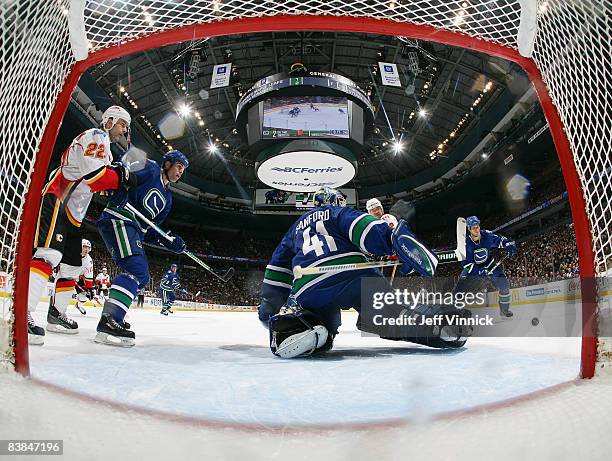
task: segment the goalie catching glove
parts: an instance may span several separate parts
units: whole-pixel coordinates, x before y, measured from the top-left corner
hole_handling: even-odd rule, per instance
[[[392,234],[392,243],[394,251],[403,263],[400,267],[400,273],[405,274],[415,271],[424,276],[433,276],[435,272],[438,262],[437,257],[422,243],[415,237],[405,220],[401,219]]]

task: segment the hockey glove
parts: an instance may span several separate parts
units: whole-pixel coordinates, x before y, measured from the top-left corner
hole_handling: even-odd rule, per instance
[[[438,260],[434,254],[430,251],[419,241],[416,238],[405,221],[401,219],[392,234],[392,242],[393,248],[400,260],[404,263],[400,268],[401,274],[407,274],[414,270],[424,276],[433,276],[437,266]]]
[[[509,257],[514,257],[517,253],[517,247],[515,242],[513,241],[506,241],[504,244],[504,249]]]
[[[114,162],[111,166],[119,177],[119,186],[126,190],[130,190],[138,185],[138,181],[136,175],[130,172],[129,167],[121,162]]]
[[[174,236],[172,242],[164,238],[160,239],[159,243],[171,251],[178,254],[184,252],[186,249],[186,244],[183,239],[179,236]]]

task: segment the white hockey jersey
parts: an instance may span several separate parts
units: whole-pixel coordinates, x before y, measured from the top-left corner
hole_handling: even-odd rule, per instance
[[[52,172],[43,194],[51,194],[56,196],[64,202],[64,208],[70,221],[76,226],[80,226],[91,201],[93,193],[105,190],[116,189],[119,183],[119,178],[114,170],[108,167],[112,161],[109,135],[104,131],[96,128],[87,130],[76,137],[63,154],[61,166]]]
[[[111,279],[109,274],[105,274],[101,272],[96,278],[96,284],[102,289],[107,289],[110,287],[111,283]]]
[[[85,284],[85,288],[91,288],[93,285],[94,270],[93,263],[91,256],[87,255],[82,257],[81,276],[82,274]]]

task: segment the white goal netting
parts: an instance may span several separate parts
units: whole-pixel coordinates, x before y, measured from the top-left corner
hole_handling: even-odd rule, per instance
[[[166,31],[204,24],[224,27],[228,34],[242,32],[236,25],[249,20],[252,25],[274,16],[334,16],[339,30],[349,18],[379,19],[399,24],[420,25],[480,39],[483,44],[492,43],[514,49],[518,47],[517,36],[521,19],[521,0],[295,0],[278,1],[256,0],[121,0],[1,0],[0,10],[2,40],[0,44],[0,158],[2,170],[0,177],[1,227],[0,279],[2,294],[0,348],[5,366],[14,362],[13,336],[11,332],[15,309],[25,309],[24,299],[13,302],[11,295],[17,268],[16,259],[20,230],[35,223],[20,223],[27,203],[36,203],[41,190],[32,190],[33,198],[26,202],[26,194],[37,175],[45,175],[47,165],[35,165],[41,143],[64,83],[76,62],[71,45],[71,32],[76,47],[93,53],[116,46],[110,57],[120,55],[122,44]],[[533,60],[541,72],[570,144],[571,155],[580,184],[590,232],[577,238],[590,239],[593,255],[584,267],[593,268],[582,275],[603,274],[612,269],[612,207],[610,203],[612,167],[612,111],[610,107],[612,82],[611,31],[612,6],[608,0],[538,0],[537,5],[537,32]],[[312,19],[304,18],[304,25]]]

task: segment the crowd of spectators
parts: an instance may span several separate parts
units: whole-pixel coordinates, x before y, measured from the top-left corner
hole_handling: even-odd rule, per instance
[[[518,256],[504,260],[503,266],[507,275],[510,279],[512,288],[574,277],[578,275],[578,260],[573,225],[561,225],[520,244]],[[259,295],[263,272],[259,270],[251,270],[237,271],[229,283],[224,283],[202,269],[188,265],[179,267],[182,286],[187,293],[178,292],[178,299],[229,305],[244,305],[253,306],[259,304]],[[147,289],[148,295],[156,295],[158,286],[162,276],[177,259],[172,255],[153,252],[150,256],[151,281]],[[118,270],[104,249],[98,247],[92,252],[97,274],[104,265],[108,268],[111,275],[115,275]],[[458,263],[438,265],[437,277],[446,278],[449,287],[453,285],[462,270]],[[223,266],[213,264],[217,269],[224,270]],[[503,252],[496,257],[503,258]]]
[[[180,230],[183,236],[189,243],[190,249],[200,255],[258,260],[259,264],[243,266],[230,261],[208,260],[210,265],[222,270],[232,266],[238,270],[230,282],[224,283],[200,268],[194,268],[192,264],[166,252],[149,249],[151,280],[147,289],[148,294],[155,295],[161,278],[172,262],[179,262],[182,285],[187,293],[179,293],[179,299],[233,305],[257,305],[264,267],[278,242],[274,240],[256,238],[242,232],[222,232],[196,228]],[[562,225],[531,238],[520,244],[518,256],[504,261],[504,267],[513,287],[522,286],[573,277],[578,274],[578,260],[573,225]],[[545,201],[559,195],[564,189],[562,178],[534,190],[529,201],[529,209]],[[101,241],[95,240],[92,255],[95,265],[95,276],[103,267],[107,267],[112,277],[119,273]],[[455,229],[433,232],[423,238],[433,248],[443,248],[455,240]],[[437,275],[454,281],[462,270],[458,263],[439,265]],[[511,213],[499,216],[483,217],[483,226],[489,229],[512,218]],[[102,202],[97,201],[88,212],[89,221],[93,222],[102,210]],[[11,234],[13,222],[2,214],[2,225]]]

